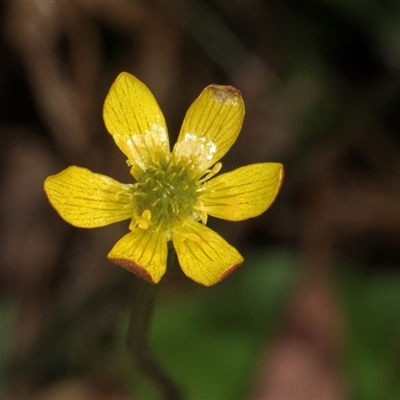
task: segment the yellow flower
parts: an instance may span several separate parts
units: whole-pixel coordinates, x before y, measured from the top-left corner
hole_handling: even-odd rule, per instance
[[[103,115],[107,129],[125,156],[136,183],[123,184],[109,177],[92,172],[84,168],[73,166],[45,179],[44,188],[51,203],[63,219],[75,226],[85,228],[99,227],[131,218],[130,231],[117,242],[108,254],[110,260],[152,283],[158,283],[166,271],[167,243],[172,240],[182,270],[188,277],[201,284],[209,286],[218,282],[243,263],[243,258],[236,249],[206,225],[208,215],[232,221],[239,221],[260,215],[272,204],[279,190],[283,177],[283,166],[279,163],[259,163],[240,168],[211,179],[221,168],[220,160],[234,143],[240,131],[245,113],[243,100],[239,91],[231,86],[210,85],[204,90],[187,111],[177,142],[171,152],[164,116],[150,90],[140,81],[124,71],[116,79],[105,100]]]

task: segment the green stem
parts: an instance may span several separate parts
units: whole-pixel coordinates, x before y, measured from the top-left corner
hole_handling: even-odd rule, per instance
[[[159,285],[155,285],[143,280],[139,289],[137,297],[135,301],[130,320],[127,339],[127,347],[133,358],[140,372],[149,379],[158,391],[162,399],[167,400],[178,400],[183,399],[182,394],[167,372],[163,368],[158,361],[149,343],[148,339],[150,327]],[[167,264],[167,270],[171,268],[175,260],[175,254],[173,249],[169,249]]]

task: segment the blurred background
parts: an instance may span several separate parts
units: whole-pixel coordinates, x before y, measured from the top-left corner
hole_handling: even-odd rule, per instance
[[[48,203],[42,188],[45,177],[71,165],[83,166],[126,183],[132,182],[123,154],[115,146],[102,121],[102,106],[106,93],[119,72],[128,71],[147,84],[160,103],[174,144],[187,108],[205,86],[212,83],[235,85],[243,94],[247,113],[240,137],[223,161],[223,172],[251,163],[270,161],[284,162],[286,174],[281,193],[269,211],[258,218],[238,223],[211,220],[209,225],[240,249],[246,260],[241,268],[216,287],[204,288],[186,279],[178,268],[165,276],[158,300],[150,339],[160,359],[189,399],[400,399],[400,2],[380,0],[320,1],[194,0],[190,1],[7,1],[0,6],[0,397],[6,399],[92,400],[158,398],[154,390],[140,377],[125,350],[127,320],[138,285],[138,278],[106,260],[107,253],[128,228],[128,221],[92,231],[74,228],[63,221]]]

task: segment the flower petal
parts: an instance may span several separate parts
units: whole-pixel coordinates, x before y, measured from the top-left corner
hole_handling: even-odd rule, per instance
[[[219,282],[232,272],[243,263],[243,258],[237,250],[225,241],[222,237],[212,230],[198,222],[188,220],[178,231],[174,231],[173,236],[173,243],[176,250],[180,265],[185,275],[197,282],[206,286],[210,286]]]
[[[201,203],[202,211],[212,216],[219,218],[233,221],[237,221],[255,217],[266,211],[273,202],[278,193],[282,183],[284,174],[283,165],[279,163],[260,163],[239,168],[231,172],[223,174],[209,181],[204,184],[204,192],[199,199]]]
[[[166,271],[167,249],[167,242],[165,232],[161,230],[143,229],[137,228],[121,238],[115,245],[109,253],[107,257],[113,262],[123,267],[151,283],[158,283]]]
[[[116,79],[109,91],[104,103],[103,116],[106,127],[120,149],[128,158],[129,162],[134,168],[133,173],[140,173],[145,170],[149,162],[153,161],[161,153],[166,155],[169,151],[169,140],[165,120],[163,115],[155,98],[145,84],[129,73],[122,72]]]
[[[109,177],[100,174],[94,173],[87,169],[74,166],[72,166],[57,174],[47,177],[44,183],[44,189],[50,202],[64,220],[75,226],[85,228],[92,228],[104,226],[109,224],[131,218],[134,204],[133,197],[132,185],[123,184]]]
[[[179,157],[195,158],[200,170],[206,170],[224,156],[236,140],[241,128],[243,121],[245,112],[244,105],[240,92],[236,89],[230,86],[210,85],[204,89],[200,96],[196,99],[187,112],[176,144],[174,148],[174,153]]]

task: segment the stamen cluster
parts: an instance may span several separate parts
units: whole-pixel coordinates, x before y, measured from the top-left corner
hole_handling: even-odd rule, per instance
[[[186,159],[176,159],[173,155],[166,157],[160,157],[157,165],[149,165],[143,178],[143,181],[138,181],[134,186],[134,194],[136,198],[136,214],[133,218],[141,229],[147,229],[148,226],[152,226],[157,229],[162,228],[170,230],[174,224],[181,221],[186,218],[193,217],[193,214],[198,195],[197,191],[198,185],[198,172],[194,162]]]

